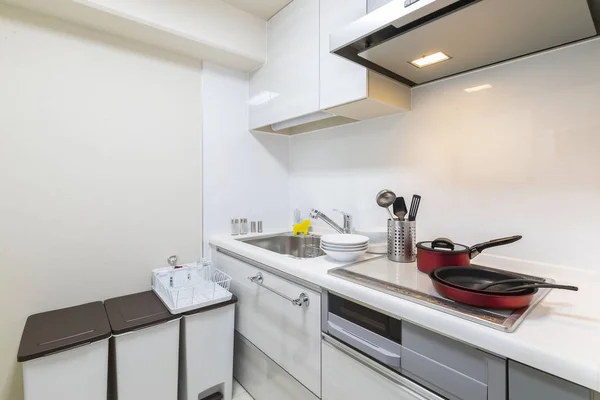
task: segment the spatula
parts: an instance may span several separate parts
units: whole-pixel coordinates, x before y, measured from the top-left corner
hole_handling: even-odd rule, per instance
[[[396,215],[400,220],[404,221],[407,213],[407,207],[405,201],[403,197],[398,197],[395,201],[393,205],[393,209],[394,215]]]

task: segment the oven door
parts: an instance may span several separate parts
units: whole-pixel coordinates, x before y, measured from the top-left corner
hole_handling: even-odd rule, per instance
[[[345,345],[329,335],[323,334],[322,339],[322,400],[365,400],[369,399],[386,400],[444,400],[442,398],[395,372],[383,366],[355,350]]]
[[[401,322],[379,312],[375,311],[331,293],[327,293],[326,297],[324,313],[326,317],[323,322],[323,331],[379,362],[387,367],[400,371],[402,350],[401,339],[402,329]]]

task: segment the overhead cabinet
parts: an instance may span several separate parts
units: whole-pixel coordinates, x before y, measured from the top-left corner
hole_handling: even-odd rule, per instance
[[[296,134],[383,116],[405,112],[410,109],[411,89],[329,52],[329,38],[331,32],[367,14],[367,0],[294,0],[268,22],[267,63],[252,75],[250,82],[250,130],[287,134]]]

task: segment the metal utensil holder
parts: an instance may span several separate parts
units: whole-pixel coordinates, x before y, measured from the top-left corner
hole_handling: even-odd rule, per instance
[[[388,259],[395,262],[399,262],[408,263],[416,261],[416,221],[405,221],[388,219]]]

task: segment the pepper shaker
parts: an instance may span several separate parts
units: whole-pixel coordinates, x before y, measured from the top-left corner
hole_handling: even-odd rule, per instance
[[[231,234],[232,236],[236,236],[240,234],[240,221],[237,219],[232,219],[231,222]]]

